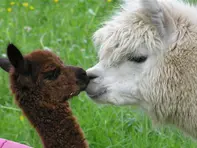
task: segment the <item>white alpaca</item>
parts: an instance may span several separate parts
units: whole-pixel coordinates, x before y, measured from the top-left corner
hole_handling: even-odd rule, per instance
[[[193,137],[197,138],[197,10],[194,6],[173,0],[126,0],[121,8],[109,21],[105,22],[101,28],[95,32],[94,37],[95,44],[99,50],[99,63],[86,71],[91,78],[87,91],[88,95],[96,102],[113,104],[118,105],[137,105],[141,107],[150,115],[154,122],[158,123],[175,125]]]

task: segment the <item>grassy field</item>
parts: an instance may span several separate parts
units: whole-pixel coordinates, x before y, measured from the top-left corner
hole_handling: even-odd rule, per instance
[[[28,53],[37,48],[45,49],[50,48],[63,59],[66,63],[83,67],[85,69],[93,65],[97,62],[96,52],[92,44],[91,39],[92,34],[99,26],[101,22],[111,15],[116,6],[118,6],[118,1],[108,2],[104,0],[61,0],[57,1],[49,0],[33,0],[19,1],[1,0],[0,7],[0,55],[4,56],[6,51],[6,47],[9,42],[12,42],[18,46],[23,53]],[[197,143],[188,138],[183,136],[179,131],[171,127],[165,127],[158,129],[153,128],[149,119],[141,110],[135,108],[98,105],[94,103],[87,97],[85,93],[82,93],[70,102],[74,113],[81,125],[89,142],[91,148],[197,148]],[[41,148],[41,143],[33,128],[29,125],[28,121],[23,117],[21,112],[14,102],[13,97],[9,90],[8,75],[0,69],[0,137],[23,143],[34,147],[35,148]]]

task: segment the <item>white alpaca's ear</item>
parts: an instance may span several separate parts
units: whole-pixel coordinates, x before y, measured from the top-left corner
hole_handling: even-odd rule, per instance
[[[155,26],[161,38],[161,40],[168,44],[171,44],[172,40],[173,33],[176,31],[176,27],[174,22],[172,18],[169,14],[165,9],[164,7],[162,8],[159,4],[157,0],[140,0],[142,5],[143,10],[149,15],[150,15],[152,24]]]

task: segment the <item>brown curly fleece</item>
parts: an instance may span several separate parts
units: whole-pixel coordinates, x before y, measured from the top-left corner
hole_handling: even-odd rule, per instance
[[[88,148],[88,144],[80,127],[72,113],[67,100],[71,97],[79,94],[87,85],[89,80],[84,70],[78,67],[66,66],[63,63],[56,55],[48,51],[35,51],[20,59],[20,55],[18,56],[19,53],[12,52],[17,49],[15,46],[11,45],[8,48],[12,54],[8,54],[9,59],[12,65],[9,72],[10,76],[11,90],[15,96],[15,100],[18,105],[22,110],[25,115],[37,131],[42,140],[43,144],[45,148]]]

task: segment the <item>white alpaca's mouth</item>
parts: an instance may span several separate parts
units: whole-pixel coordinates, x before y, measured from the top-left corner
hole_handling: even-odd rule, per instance
[[[89,97],[93,99],[97,99],[101,97],[102,96],[107,93],[107,89],[103,89],[99,91],[94,93],[89,91],[90,90],[86,90],[87,93]]]

